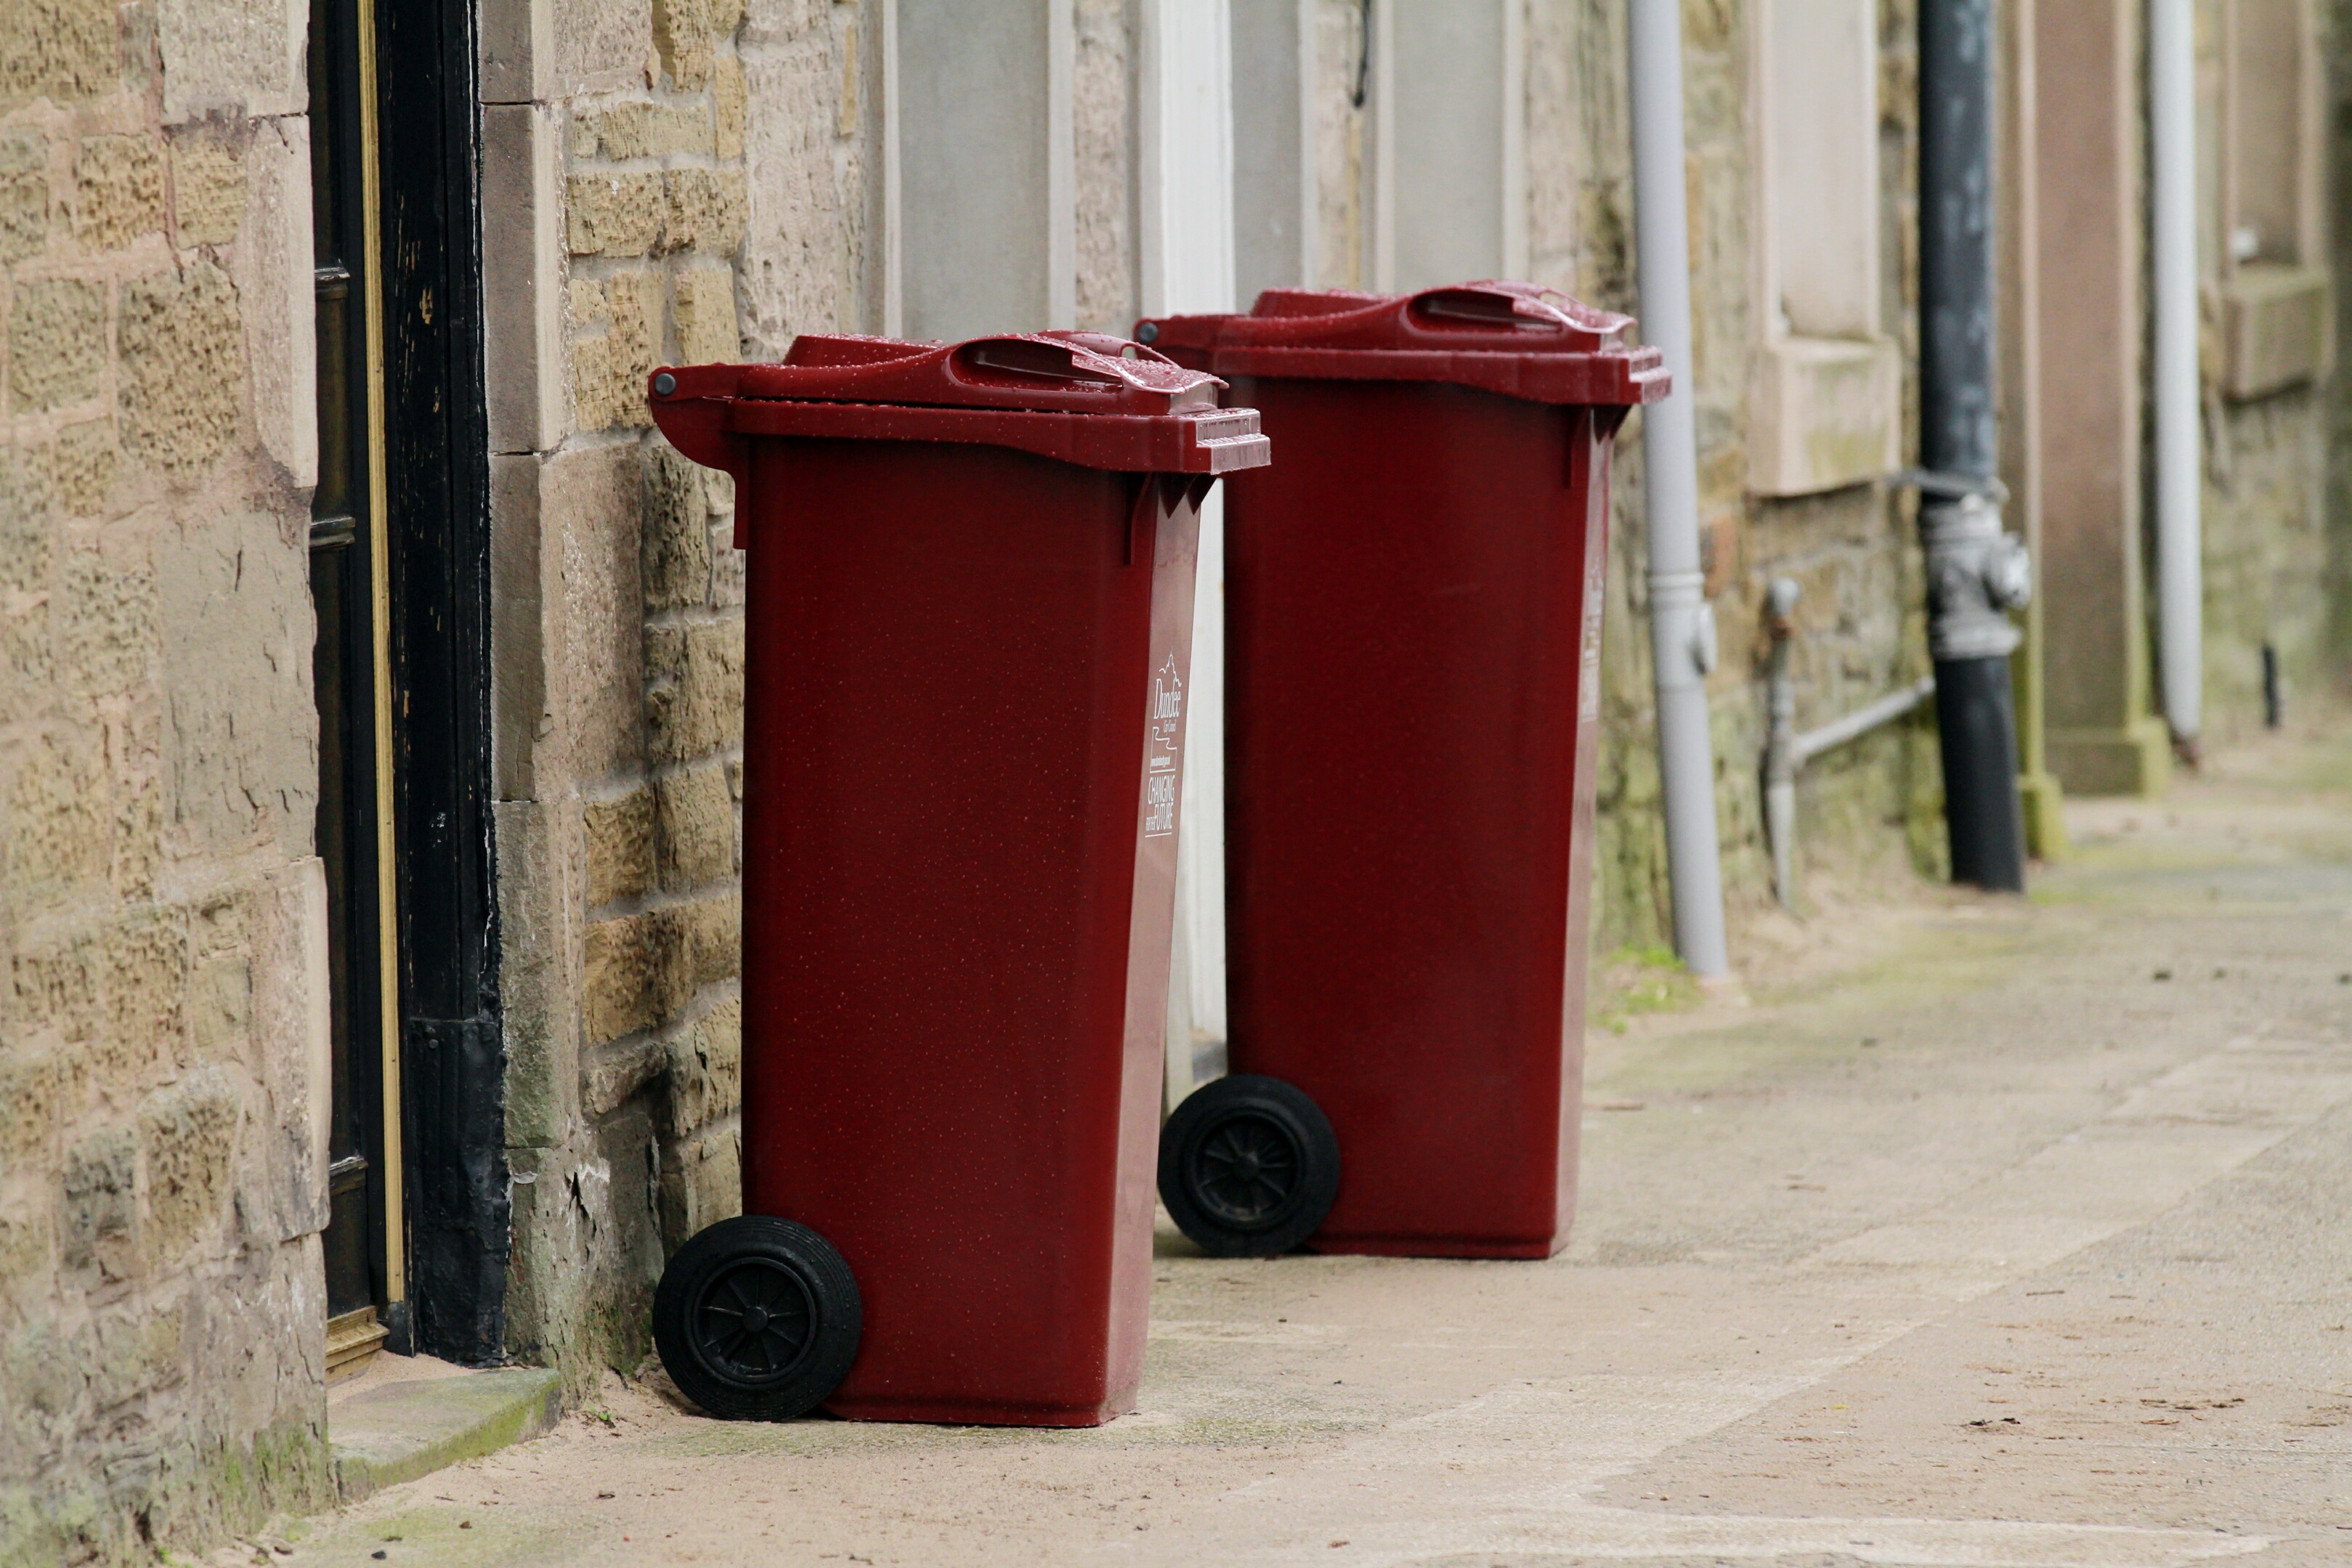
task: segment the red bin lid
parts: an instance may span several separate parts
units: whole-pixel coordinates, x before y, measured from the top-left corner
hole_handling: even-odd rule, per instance
[[[1538,285],[1482,279],[1408,295],[1377,295],[1339,290],[1273,289],[1260,294],[1251,313],[1148,318],[1137,324],[1136,337],[1182,362],[1217,374],[1338,380],[1418,381],[1461,384],[1528,401],[1593,406],[1626,406],[1659,401],[1671,386],[1659,350],[1628,343],[1632,318],[1599,310]]]
[[[744,438],[766,435],[963,443],[1010,446],[1087,468],[1213,476],[1266,464],[1270,451],[1255,410],[1218,408],[1219,379],[1139,344],[1097,332],[1055,331],[982,338],[952,344],[851,335],[804,334],[796,339],[782,363],[660,368],[648,380],[648,400],[656,423],[678,451],[698,462],[741,475]]]

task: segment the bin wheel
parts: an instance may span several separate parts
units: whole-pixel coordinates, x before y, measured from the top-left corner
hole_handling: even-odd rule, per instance
[[[709,1414],[730,1419],[789,1420],[809,1414],[841,1384],[857,1353],[862,1332],[862,1306],[854,1276],[837,1250],[818,1233],[793,1221],[768,1216],[740,1216],[714,1224],[691,1238],[666,1267],[655,1297],[654,1337],[662,1363],[679,1389]]]
[[[1320,1227],[1337,1196],[1339,1170],[1339,1146],[1328,1121],[1310,1097],[1288,1082],[1260,1075],[1235,1075],[1207,1083],[1180,1103],[1163,1128],[1160,1145],[1159,1188],[1163,1202],[1181,1231],[1213,1257],[1270,1257],[1291,1251]]]

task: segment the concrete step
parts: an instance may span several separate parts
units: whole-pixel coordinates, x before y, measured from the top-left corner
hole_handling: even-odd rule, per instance
[[[561,1412],[560,1375],[551,1369],[514,1367],[395,1381],[379,1381],[330,1405],[329,1432],[340,1492],[346,1502],[358,1500],[380,1490],[538,1436],[552,1428]]]

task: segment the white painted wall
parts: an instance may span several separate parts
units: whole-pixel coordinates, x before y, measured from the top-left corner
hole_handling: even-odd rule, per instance
[[[1522,276],[1527,269],[1523,13],[1522,0],[1374,0],[1370,102],[1374,111],[1372,287],[1381,291],[1407,291],[1479,278]]]
[[[1139,267],[1143,312],[1149,316],[1235,309],[1235,184],[1233,31],[1229,0],[1143,0],[1139,64]],[[1222,492],[1213,488],[1202,508],[1192,656],[1192,709],[1187,720],[1174,947],[1170,1001],[1167,1099],[1171,1105],[1193,1088],[1199,1068],[1213,1070],[1226,1035],[1223,791],[1223,595]]]
[[[1071,326],[1076,319],[1075,154],[1072,103],[1076,36],[1069,0],[888,0],[884,19],[886,332],[952,340],[989,332]]]

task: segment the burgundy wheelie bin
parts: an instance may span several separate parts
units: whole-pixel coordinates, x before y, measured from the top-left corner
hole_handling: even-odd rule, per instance
[[[1668,383],[1656,350],[1627,346],[1629,322],[1529,285],[1481,281],[1401,297],[1269,290],[1248,314],[1146,319],[1136,335],[1180,361],[1228,379],[1233,402],[1255,407],[1282,462],[1232,482],[1225,497],[1229,1076],[1188,1096],[1162,1132],[1160,1191],[1180,1226],[1213,1254],[1265,1255],[1287,1250],[1540,1259],[1563,1246],[1573,1210],[1611,444],[1630,407],[1664,396]]]
[[[1216,407],[1214,380],[1113,337],[1057,332],[941,344],[802,335],[782,364],[664,369],[649,382],[654,419],[679,452],[736,477],[737,544],[747,551],[742,1098],[744,1214],[694,1236],[667,1266],[656,1300],[656,1343],[679,1387],[715,1415],[785,1419],[821,1406],[852,1418],[1091,1426],[1129,1408],[1144,1351],[1156,1134],[1199,500],[1217,476],[1267,460],[1253,413]]]

